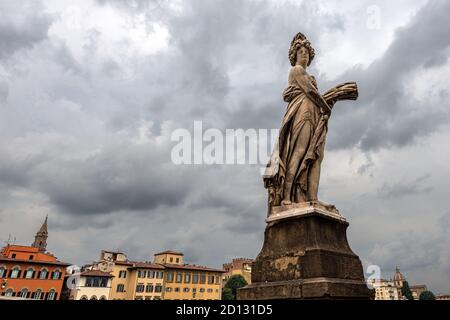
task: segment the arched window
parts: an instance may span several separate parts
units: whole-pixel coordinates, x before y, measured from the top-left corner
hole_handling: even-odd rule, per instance
[[[84,295],[79,299],[82,300],[88,300],[88,297],[85,295]]]
[[[18,278],[20,274],[20,267],[17,266],[13,268],[11,272],[10,278]]]
[[[19,292],[19,297],[22,298],[27,298],[28,292],[29,292],[28,289],[24,288]]]
[[[12,297],[14,293],[14,290],[10,288],[6,290],[5,295],[7,297]]]
[[[97,297],[95,295],[91,297],[90,300],[97,300]]]
[[[40,300],[42,296],[42,291],[41,289],[37,289],[35,293],[34,294],[34,295],[33,299],[38,300]]]
[[[39,279],[47,279],[48,274],[48,270],[45,268],[44,268],[40,270]]]
[[[26,279],[30,279],[34,278],[34,270],[35,272],[34,268],[29,268],[26,270],[25,277]]]
[[[6,276],[6,270],[7,270],[5,266],[0,266],[0,278],[5,278]]]
[[[47,300],[55,300],[56,296],[56,291],[53,289],[51,289],[48,293]]]
[[[100,299],[101,300],[107,300],[105,296],[101,296]]]
[[[55,280],[57,280],[61,278],[61,271],[60,269],[56,269],[53,273],[52,279]]]

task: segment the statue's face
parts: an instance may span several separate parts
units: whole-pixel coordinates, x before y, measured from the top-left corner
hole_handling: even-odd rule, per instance
[[[297,52],[297,63],[301,65],[301,66],[305,68],[308,66],[309,60],[310,58],[308,49],[304,47],[301,47]]]

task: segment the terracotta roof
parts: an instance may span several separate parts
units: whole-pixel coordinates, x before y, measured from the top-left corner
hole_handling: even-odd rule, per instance
[[[70,266],[72,264],[59,261],[53,261],[33,260],[19,259],[13,258],[8,258],[4,256],[0,256],[0,261],[14,262],[23,263],[38,264],[42,264],[66,266]]]
[[[172,264],[162,264],[164,267],[169,268],[176,269],[191,270],[206,271],[215,272],[219,272],[226,273],[226,271],[221,269],[216,269],[203,266],[193,265],[186,264],[182,265]]]
[[[114,277],[114,276],[107,272],[105,272],[97,270],[88,270],[80,273],[81,276],[91,276],[108,277]]]
[[[185,256],[184,255],[183,253],[170,250],[166,250],[168,251],[159,252],[161,253],[157,253],[154,255],[170,254]]]
[[[159,264],[155,264],[147,262],[134,262],[132,267],[131,268],[133,269],[138,268],[155,269],[164,269],[164,266],[163,266]]]
[[[126,265],[133,266],[134,263],[129,261],[113,261],[115,264],[120,265]]]

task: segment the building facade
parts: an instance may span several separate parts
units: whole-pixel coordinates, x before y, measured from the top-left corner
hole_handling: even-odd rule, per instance
[[[223,268],[225,272],[223,275],[223,285],[225,285],[229,278],[234,275],[242,275],[249,285],[251,282],[251,266],[254,260],[253,259],[245,258],[238,258],[236,259],[232,259],[232,262],[223,264]]]
[[[0,298],[9,299],[57,300],[60,298],[64,280],[66,268],[70,264],[59,261],[54,255],[46,251],[47,238],[48,234],[47,229],[47,217],[44,223],[41,227],[36,235],[35,240],[32,246],[13,245],[9,244],[2,249],[0,253]]]
[[[399,292],[397,287],[395,286],[395,282],[391,280],[381,279],[374,279],[370,281],[368,281],[368,283],[375,291],[375,300],[400,300]]]
[[[172,251],[167,251],[155,254],[153,262],[144,262],[130,261],[124,253],[108,251],[102,250],[99,261],[92,264],[89,268],[93,270],[99,270],[105,272],[109,272],[113,276],[109,298],[113,300],[159,300],[163,299],[172,300],[180,299],[193,300],[217,300],[221,298],[222,275],[224,271],[207,267],[185,264],[183,253]]]
[[[154,262],[165,267],[164,290],[163,298],[166,300],[221,300],[222,278],[224,270],[215,269],[203,266],[192,265],[184,263],[184,257],[183,253],[171,251],[164,251],[154,255]]]
[[[65,290],[68,290],[64,294],[64,298],[71,300],[109,300],[110,298],[111,285],[113,276],[110,273],[97,270],[86,270],[78,274],[68,275],[66,282]],[[75,276],[71,282],[68,277]]]

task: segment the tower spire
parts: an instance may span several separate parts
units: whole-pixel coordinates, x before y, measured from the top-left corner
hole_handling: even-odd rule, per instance
[[[42,252],[46,252],[48,233],[48,224],[47,226],[48,220],[48,214],[47,214],[43,224],[42,225],[37,233],[36,233],[34,242],[32,246],[37,248]]]

